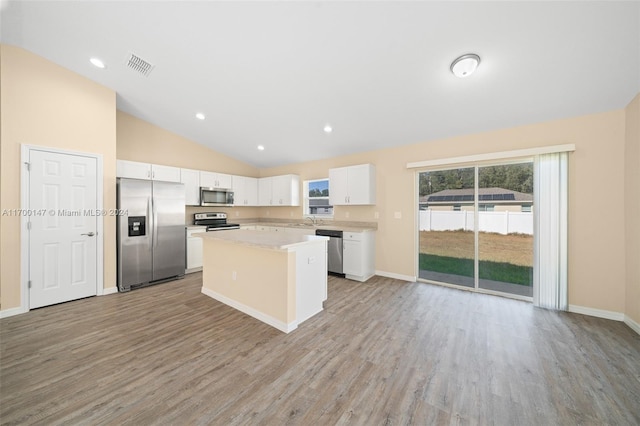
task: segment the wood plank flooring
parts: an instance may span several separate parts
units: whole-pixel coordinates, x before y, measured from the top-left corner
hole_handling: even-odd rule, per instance
[[[640,337],[623,323],[584,316],[538,309],[524,302],[419,283],[409,283],[375,276],[365,284],[331,277],[325,310],[288,335],[201,294],[201,272],[181,280],[120,294],[90,298],[35,310],[25,314],[0,320],[0,425],[62,424],[121,425],[387,425],[640,425]]]

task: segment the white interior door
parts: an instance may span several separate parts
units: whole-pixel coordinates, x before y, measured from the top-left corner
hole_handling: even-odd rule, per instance
[[[35,308],[95,295],[97,294],[97,228],[99,211],[97,209],[97,159],[91,157],[35,150],[30,150],[29,159],[29,210],[30,214],[29,247],[29,308]]]

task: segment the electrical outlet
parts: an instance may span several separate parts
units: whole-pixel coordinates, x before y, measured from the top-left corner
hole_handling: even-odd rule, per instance
[[[346,211],[345,214],[345,218],[349,218],[350,215],[348,211]]]
[[[236,211],[235,214],[236,217],[240,216],[239,215],[239,211]]]
[[[375,211],[377,212],[374,212],[374,219],[379,219],[379,212]]]
[[[237,277],[237,273],[238,272],[234,271],[232,273],[232,280],[235,281],[236,281]]]

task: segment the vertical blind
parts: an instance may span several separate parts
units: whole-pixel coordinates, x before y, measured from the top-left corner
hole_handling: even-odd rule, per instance
[[[567,310],[568,304],[567,243],[567,232],[568,152],[563,152],[537,155],[534,161],[534,269],[533,302],[535,306],[559,310]]]

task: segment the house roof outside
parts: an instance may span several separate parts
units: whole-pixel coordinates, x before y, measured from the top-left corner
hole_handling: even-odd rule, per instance
[[[533,195],[502,188],[495,187],[493,188],[478,188],[479,200],[481,203],[502,204],[520,204],[533,202]],[[449,189],[426,195],[419,197],[419,204],[445,205],[456,204],[470,204],[474,202],[474,188],[468,188],[466,189]]]

